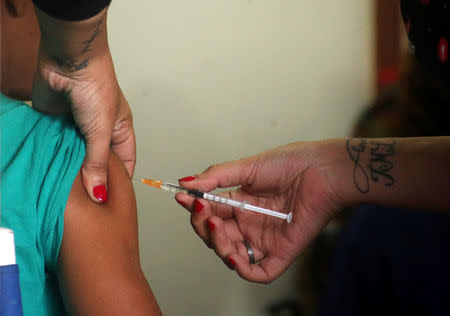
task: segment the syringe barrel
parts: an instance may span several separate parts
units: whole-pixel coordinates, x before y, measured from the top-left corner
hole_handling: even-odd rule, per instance
[[[188,194],[188,190],[178,185],[166,182],[163,182],[161,185],[161,189],[166,190],[164,191],[176,192],[174,193],[182,192]]]
[[[204,199],[210,200],[216,202],[225,204],[236,207],[241,207],[242,203],[242,202],[230,199],[216,195],[207,193],[204,193],[203,196]]]
[[[249,210],[265,214],[284,219],[288,219],[288,214],[286,214],[267,209],[248,204],[246,202],[242,202],[212,194],[206,193],[204,193],[204,197],[205,199],[233,206],[241,209],[242,211]]]
[[[287,219],[288,215],[289,214],[286,214],[263,208],[248,204],[245,204],[244,208],[250,210],[261,213],[284,219]]]
[[[201,192],[196,190],[189,190],[182,187],[178,185],[166,182],[163,182],[161,185],[161,189],[168,191],[177,193],[181,192],[192,196],[198,198],[202,198],[204,197],[204,193]]]

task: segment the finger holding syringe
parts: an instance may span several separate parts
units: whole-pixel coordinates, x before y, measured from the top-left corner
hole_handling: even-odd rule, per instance
[[[198,213],[202,212],[204,204],[196,200],[193,201],[191,207],[188,206],[185,198],[180,194],[185,194],[195,198],[200,198],[208,201],[211,206],[213,215],[216,215],[224,219],[235,216],[241,216],[236,214],[248,212],[260,216],[268,216],[273,218],[273,219],[285,221],[289,224],[292,220],[293,216],[292,212],[284,213],[261,207],[249,202],[254,200],[256,204],[261,204],[261,199],[256,199],[253,195],[249,194],[241,189],[223,192],[219,194],[203,193],[199,191],[186,189],[185,192],[180,191],[180,193],[175,197],[178,203],[184,207]]]
[[[193,197],[198,198],[202,198],[209,201],[221,204],[224,204],[233,207],[238,208],[241,212],[250,211],[286,220],[289,224],[292,220],[293,213],[291,212],[288,214],[283,213],[253,205],[245,201],[240,201],[232,199],[228,197],[200,191],[193,189],[188,189],[181,186],[177,184],[170,183],[165,181],[146,178],[133,177],[133,180],[137,181],[152,187],[155,187],[164,191],[179,193],[184,193]]]
[[[331,168],[337,167],[334,160],[327,160],[328,155],[337,155],[337,161],[341,163],[341,155],[345,155],[345,151],[340,152],[335,142],[296,142],[245,158],[215,165],[196,175],[180,179],[180,183],[184,188],[210,192],[218,188],[231,188],[239,186],[238,190],[229,192],[231,198],[283,213],[293,212],[292,223],[272,217],[249,212],[242,212],[238,209],[179,194],[176,199],[191,212],[191,223],[198,234],[229,267],[233,267],[240,276],[250,281],[266,283],[272,281],[282,273],[320,232],[344,204],[340,196],[335,194],[336,182],[330,182],[329,173]],[[339,141],[339,148],[344,148],[345,141]]]
[[[235,264],[240,265],[236,272],[241,273],[243,267],[248,265],[249,256],[243,240],[249,243],[253,250],[255,261],[260,264],[251,264],[251,269],[255,271],[256,275],[263,275],[266,264],[270,265],[273,259],[272,253],[276,253],[277,244],[286,242],[283,232],[287,230],[292,231],[296,229],[294,224],[289,224],[286,220],[249,211],[243,213],[240,208],[208,201],[181,193],[177,193],[174,199],[191,213],[190,220],[192,226],[197,234],[224,262],[230,268],[235,268]],[[240,201],[248,201],[255,205],[271,206],[271,200],[263,197],[257,197],[243,189],[239,189],[219,193],[218,195]]]
[[[191,213],[190,221],[194,229],[201,239],[203,239],[208,246],[212,248],[212,233],[214,230],[214,235],[219,235],[218,239],[222,239],[215,245],[229,244],[224,241],[228,238],[237,241],[241,241],[246,238],[243,235],[243,231],[255,231],[252,233],[257,233],[257,231],[264,228],[267,223],[274,223],[277,225],[283,225],[287,224],[286,220],[250,211],[243,211],[238,207],[206,200],[202,198],[195,198],[184,193],[177,193],[174,198],[177,202]],[[250,201],[255,205],[257,201],[247,193],[240,190],[233,190],[220,192],[215,195],[236,200]]]
[[[176,194],[175,198],[178,203],[190,211],[196,214],[203,214],[206,208],[208,210],[209,216],[217,216],[225,220],[234,216],[238,213],[243,213],[239,206],[234,206],[227,204],[218,203],[211,201],[206,200],[202,198],[194,198],[182,192]],[[234,192],[228,191],[214,194],[221,197],[228,198],[232,196],[236,199]],[[255,216],[265,217],[261,214],[254,213]],[[252,212],[248,212],[249,214]]]

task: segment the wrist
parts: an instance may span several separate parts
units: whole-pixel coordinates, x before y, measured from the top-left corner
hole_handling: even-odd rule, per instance
[[[71,73],[87,68],[92,61],[106,54],[109,54],[109,49],[107,41],[106,23],[107,7],[95,16],[83,21],[66,21],[57,19],[50,16],[36,7],[35,8],[39,23],[41,32],[41,37],[39,53],[39,63],[50,67],[55,66],[59,71]]]
[[[409,190],[401,190],[398,181],[399,178],[406,179],[403,169],[399,167],[399,161],[403,147],[402,142],[397,139],[385,138],[351,138],[331,141],[326,156],[324,165],[327,169],[330,183],[342,203],[342,207],[351,207],[359,204],[370,203],[394,205],[398,205],[400,201],[404,201],[408,199]],[[409,165],[410,160],[403,161],[403,166]]]
[[[355,169],[347,149],[348,143],[348,139],[331,139],[318,142],[317,158],[319,167],[325,176],[339,208],[350,207],[364,202],[363,199],[363,194],[356,189],[353,177]]]

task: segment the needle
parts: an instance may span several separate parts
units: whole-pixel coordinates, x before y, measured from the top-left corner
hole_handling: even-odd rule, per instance
[[[287,214],[263,208],[249,204],[245,201],[243,202],[208,193],[204,193],[196,190],[192,190],[184,188],[179,185],[170,183],[160,180],[156,180],[143,178],[133,177],[133,180],[140,182],[149,186],[152,186],[163,190],[178,193],[176,192],[181,192],[190,195],[194,197],[201,198],[219,203],[226,204],[238,208],[242,211],[248,210],[272,216],[280,218],[286,220],[289,224],[292,220],[293,215],[292,212]]]

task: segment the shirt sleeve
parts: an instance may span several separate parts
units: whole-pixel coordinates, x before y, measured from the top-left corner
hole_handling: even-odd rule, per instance
[[[33,0],[34,5],[47,14],[57,19],[69,21],[76,21],[85,20],[96,15],[106,7],[110,4],[111,0]]]
[[[20,280],[24,315],[63,315],[62,308],[53,272],[57,270],[57,264],[64,228],[64,213],[74,180],[80,170],[85,154],[84,141],[71,116],[67,115],[47,116],[37,112],[24,103],[7,98],[0,93],[0,173],[1,177],[0,212],[0,225],[14,230],[15,238],[16,259],[20,269]]]
[[[49,116],[42,119],[40,123],[41,127],[40,139],[38,144],[40,149],[35,157],[40,166],[37,182],[39,192],[39,196],[36,204],[38,219],[41,223],[40,235],[39,239],[42,247],[46,264],[52,269],[56,268],[64,227],[64,212],[74,180],[80,170],[85,154],[85,147],[83,139],[70,116]]]

